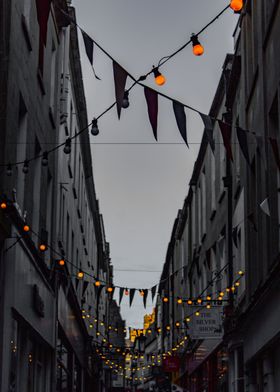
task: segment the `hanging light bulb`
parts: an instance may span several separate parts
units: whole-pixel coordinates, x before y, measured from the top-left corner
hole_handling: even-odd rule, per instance
[[[23,228],[24,231],[27,232],[31,229],[30,228],[28,225],[24,225]]]
[[[64,266],[65,264],[65,260],[64,259],[60,259],[58,262],[58,263],[60,266]]]
[[[63,150],[65,154],[70,154],[71,152],[71,138],[67,138],[65,142],[65,145]]]
[[[0,204],[1,208],[2,210],[3,208],[3,210],[7,208],[7,206],[6,202],[1,202],[1,206]]]
[[[84,277],[84,272],[80,271],[77,273],[77,277],[81,279]]]
[[[241,10],[243,7],[243,0],[231,0],[230,5],[231,8],[236,12],[242,11]]]
[[[42,166],[47,166],[48,164],[48,152],[43,152],[42,161],[41,160]]]
[[[97,119],[94,118],[92,121],[91,133],[93,136],[97,136],[99,133],[98,123]]]
[[[95,284],[96,287],[100,287],[101,284],[100,281],[96,281]]]
[[[178,298],[177,301],[178,304],[182,304],[183,302],[182,298]]]
[[[6,174],[7,176],[11,176],[12,174],[12,168],[11,164],[9,164],[7,165]]]
[[[144,291],[142,290],[140,290],[140,294],[143,298],[144,294]]]
[[[129,93],[130,92],[126,90],[124,93],[123,101],[122,104],[122,108],[126,108],[124,109],[128,108],[130,103],[129,102],[129,97],[128,99]]]
[[[193,34],[191,37],[191,39],[193,47],[193,54],[197,56],[201,56],[204,52],[204,48],[203,47],[200,43],[198,39],[197,35]]]
[[[166,81],[165,77],[159,72],[158,67],[154,67],[153,70],[154,75],[155,79],[155,83],[160,86],[162,86]]]
[[[129,295],[129,291],[126,287],[124,294],[127,296]]]
[[[39,250],[42,252],[46,251],[47,247],[44,243],[43,243],[39,245]]]
[[[168,297],[163,297],[163,302],[166,303],[169,301]]]
[[[25,159],[23,169],[22,170],[24,174],[27,174],[29,170],[29,162],[26,160]]]
[[[112,293],[113,292],[113,288],[112,287],[108,287],[107,290],[108,293]]]

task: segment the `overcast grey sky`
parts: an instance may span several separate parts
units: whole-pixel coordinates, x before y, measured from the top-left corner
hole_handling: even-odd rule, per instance
[[[196,113],[187,112],[189,149],[185,146],[178,132],[170,101],[159,97],[158,144],[154,140],[148,118],[143,89],[137,85],[130,93],[130,107],[122,112],[121,121],[118,120],[115,108],[99,120],[100,135],[92,139],[93,168],[97,194],[104,219],[107,239],[111,247],[111,257],[115,269],[114,284],[139,288],[149,288],[158,282],[165,257],[173,223],[188,191],[188,184],[201,139],[203,127]],[[223,0],[73,0],[79,25],[130,73],[137,77],[149,71],[153,64],[157,64],[160,58],[173,52],[204,26],[229,3]],[[230,9],[199,37],[206,50],[202,57],[194,57],[190,45],[160,69],[168,79],[163,87],[156,87],[151,76],[145,83],[203,112],[208,113],[215,92],[225,56],[233,50],[232,34],[238,18]],[[80,40],[84,81],[89,119],[97,116],[114,101],[114,87],[111,61],[96,46],[94,53],[94,67],[101,81],[95,80]],[[134,305],[129,309],[127,298],[123,299],[122,314],[130,327],[142,328],[143,315],[152,310],[150,305],[145,312],[141,298],[136,292]],[[145,270],[154,272],[117,271],[119,270]]]

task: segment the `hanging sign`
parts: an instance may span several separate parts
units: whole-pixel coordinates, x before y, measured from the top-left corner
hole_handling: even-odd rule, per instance
[[[180,370],[180,360],[178,357],[174,356],[169,356],[171,357],[166,357],[163,361],[163,368],[164,372],[170,373],[177,372]]]
[[[193,316],[191,321],[189,324],[189,334],[192,339],[222,339],[223,334],[222,311],[220,307],[213,308],[209,309],[202,309],[198,308],[197,311],[199,311],[199,316]]]

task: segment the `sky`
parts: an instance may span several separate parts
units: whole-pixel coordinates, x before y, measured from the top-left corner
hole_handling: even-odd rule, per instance
[[[158,283],[165,258],[173,224],[188,192],[188,185],[201,140],[203,128],[201,120],[195,112],[186,111],[189,149],[184,144],[176,125],[171,101],[159,97],[158,132],[158,143],[154,140],[142,87],[137,86],[130,91],[130,107],[123,110],[119,121],[115,108],[100,118],[99,123],[100,135],[91,138],[95,187],[105,225],[106,239],[110,244],[111,258],[114,268],[114,284],[138,288],[149,288]],[[135,77],[145,74],[163,57],[170,54],[190,39],[191,34],[199,31],[229,3],[224,0],[73,0],[72,4],[76,9],[78,25],[84,30],[124,68]],[[233,51],[233,32],[238,18],[232,10],[228,10],[198,38],[206,50],[202,57],[193,56],[190,45],[160,69],[167,79],[163,87],[156,86],[151,75],[144,83],[170,96],[205,113],[208,113],[220,77],[225,56]],[[80,34],[80,51],[89,120],[97,116],[115,101],[112,61],[95,46],[94,50],[94,68],[101,81],[96,80],[86,56]],[[124,297],[121,308],[122,315],[129,327],[143,328],[143,315],[152,311],[152,304],[149,296],[147,309],[143,308],[142,299],[136,292],[132,308],[128,304],[128,298]],[[132,82],[128,78],[127,87]]]

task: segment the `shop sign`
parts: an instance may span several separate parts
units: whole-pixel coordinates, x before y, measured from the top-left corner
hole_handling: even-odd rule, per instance
[[[172,373],[173,372],[178,372],[180,369],[180,360],[178,357],[174,356],[169,356],[171,357],[166,357],[163,361],[163,368],[164,372]]]
[[[192,340],[193,339],[221,339],[223,335],[222,312],[220,306],[219,308],[203,309],[197,309],[199,312],[199,316],[193,316],[191,321],[189,325],[189,330],[188,332]]]

